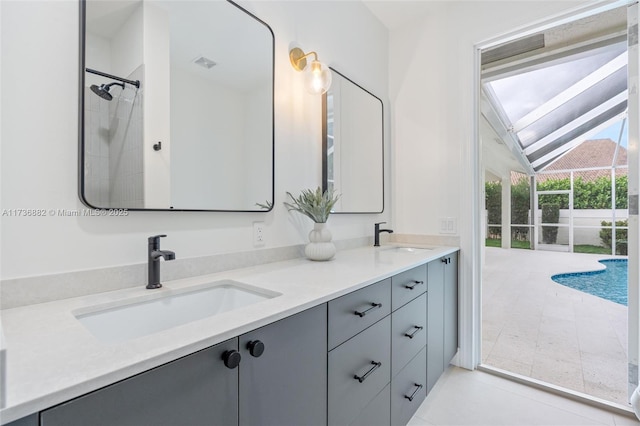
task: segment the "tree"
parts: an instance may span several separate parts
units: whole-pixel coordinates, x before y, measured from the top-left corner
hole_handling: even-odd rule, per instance
[[[501,182],[485,182],[485,203],[487,211],[487,218],[488,224],[495,225],[500,225],[502,217],[501,208],[501,193],[502,189]],[[491,227],[491,233],[493,238],[501,238],[501,229],[498,227]]]
[[[560,205],[553,203],[546,203],[541,206],[542,214],[542,223],[559,223],[560,211]],[[556,226],[542,226],[543,244],[555,244],[557,239],[558,227]]]
[[[618,227],[628,227],[628,220],[621,220],[616,222],[616,254],[623,255],[627,255],[627,242],[628,234],[627,229],[619,229]],[[604,247],[611,249],[612,245],[612,222],[608,221],[601,221],[602,228],[599,235]]]
[[[611,176],[602,176],[586,182],[582,177],[575,178],[573,186],[574,194],[574,209],[611,209]],[[522,178],[511,186],[511,224],[528,224],[531,200],[529,178]],[[485,182],[486,204],[488,215],[488,223],[492,225],[502,225],[502,219],[502,187],[501,182]],[[568,196],[560,194],[548,194],[544,196],[543,211],[543,223],[557,223],[557,219],[553,219],[560,209],[568,209]],[[615,191],[616,195],[615,204],[616,209],[628,209],[628,180],[627,175],[615,177]],[[569,177],[561,179],[551,179],[536,183],[538,191],[568,190],[571,186]],[[512,239],[521,240],[528,240],[528,227],[512,227]],[[557,237],[557,227],[543,227],[543,240],[555,241]],[[501,228],[492,226],[491,231],[492,237],[501,238]],[[626,240],[626,229],[624,235],[620,234],[617,241]],[[547,219],[552,219],[553,221],[544,219],[545,215],[546,208]],[[611,230],[609,234],[609,248]],[[549,205],[544,209],[544,204]],[[606,233],[607,229],[601,230]]]

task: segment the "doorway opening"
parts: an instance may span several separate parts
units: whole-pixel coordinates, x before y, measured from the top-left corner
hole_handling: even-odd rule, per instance
[[[482,50],[481,60],[480,134],[485,181],[484,263],[482,269],[482,364],[617,404],[628,405],[629,316],[627,307],[554,282],[551,277],[556,274],[602,269],[599,259],[626,256],[628,217],[626,182],[626,123],[630,98],[628,93],[627,10],[626,5]]]

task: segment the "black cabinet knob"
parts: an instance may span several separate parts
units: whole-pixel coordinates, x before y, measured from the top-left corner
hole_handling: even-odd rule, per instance
[[[241,359],[241,355],[238,351],[234,350],[228,350],[230,351],[225,351],[222,356],[225,366],[231,369],[235,369],[240,363]]]
[[[247,350],[248,348],[250,354],[254,357],[260,357],[263,353],[265,349],[265,347],[264,343],[259,340],[254,340],[256,341],[250,341],[247,345]]]

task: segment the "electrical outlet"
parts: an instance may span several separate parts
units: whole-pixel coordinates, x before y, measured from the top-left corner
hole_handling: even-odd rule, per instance
[[[264,226],[264,222],[254,222],[253,225],[253,243],[254,247],[261,247],[265,245]]]

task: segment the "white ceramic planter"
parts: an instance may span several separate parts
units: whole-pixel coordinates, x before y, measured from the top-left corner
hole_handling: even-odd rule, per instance
[[[324,261],[329,260],[334,257],[336,250],[335,245],[331,242],[332,238],[332,235],[325,223],[314,223],[314,229],[309,234],[310,243],[307,244],[305,248],[305,254],[310,260],[319,261]]]

